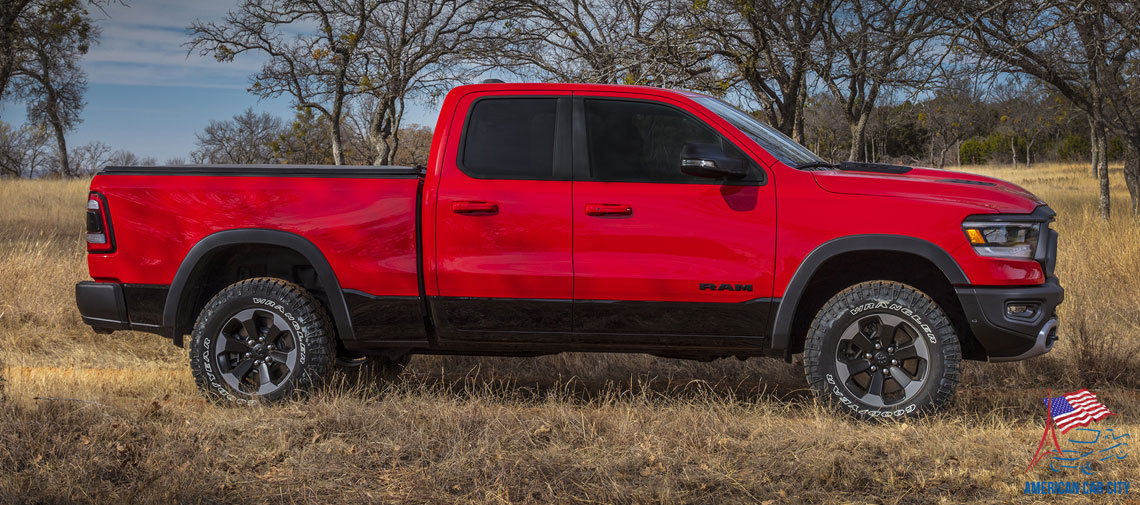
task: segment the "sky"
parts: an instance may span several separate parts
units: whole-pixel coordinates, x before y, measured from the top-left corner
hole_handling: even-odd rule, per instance
[[[174,158],[188,159],[195,146],[195,134],[202,131],[209,121],[228,119],[251,106],[256,112],[268,112],[289,120],[293,115],[288,98],[261,100],[246,91],[250,76],[259,69],[263,60],[255,56],[244,56],[227,63],[221,63],[208,56],[189,55],[183,44],[190,39],[185,28],[198,18],[204,21],[221,19],[237,0],[127,0],[128,6],[112,5],[103,13],[94,10],[93,16],[103,32],[100,41],[81,60],[89,81],[81,122],[68,136],[69,148],[100,140],[115,149],[125,149],[141,156],[152,156],[161,163]],[[403,122],[434,125],[438,104],[409,104]],[[24,103],[0,103],[0,120],[20,125],[25,120]]]

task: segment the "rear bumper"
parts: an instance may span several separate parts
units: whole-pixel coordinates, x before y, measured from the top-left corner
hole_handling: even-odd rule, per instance
[[[169,287],[165,285],[125,284],[106,282],[83,281],[76,285],[76,302],[84,323],[103,333],[119,330],[132,330],[159,334],[169,338],[172,332],[167,328],[162,326],[162,313]]]
[[[76,302],[84,323],[99,331],[128,330],[130,326],[122,285],[115,283],[100,283],[89,281],[78,282],[75,288]]]
[[[983,287],[967,286],[955,288],[972,333],[984,348],[989,361],[1014,361],[1027,359],[1050,351],[1057,338],[1058,319],[1055,308],[1064,300],[1064,291],[1056,277],[1050,277],[1044,284],[1033,286],[1001,287]],[[1012,306],[1025,307],[1031,309],[1020,313],[1013,313],[1008,308]]]

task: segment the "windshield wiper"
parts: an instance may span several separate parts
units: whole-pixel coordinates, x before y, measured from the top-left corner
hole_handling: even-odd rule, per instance
[[[838,165],[830,163],[823,161],[814,161],[802,164],[793,167],[796,169],[801,169],[799,170],[818,168],[838,169],[840,167]]]

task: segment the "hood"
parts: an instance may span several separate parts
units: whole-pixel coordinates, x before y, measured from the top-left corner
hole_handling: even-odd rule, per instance
[[[1030,213],[1044,202],[1031,193],[1016,185],[999,179],[973,174],[925,168],[913,168],[905,173],[881,173],[846,170],[825,170],[812,172],[818,185],[824,190],[835,193],[910,198],[954,202],[987,208],[996,213]]]

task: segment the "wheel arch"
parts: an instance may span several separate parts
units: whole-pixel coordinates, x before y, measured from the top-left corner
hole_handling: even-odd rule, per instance
[[[162,322],[163,327],[170,331],[176,345],[182,345],[182,337],[192,329],[195,314],[194,307],[200,301],[196,295],[197,288],[206,281],[212,265],[224,258],[221,253],[245,246],[268,248],[290,252],[303,259],[315,274],[315,282],[322,292],[317,298],[324,302],[331,316],[339,339],[351,340],[354,334],[343,293],[333,268],[319,248],[309,240],[297,234],[281,230],[250,228],[219,231],[203,238],[192,247],[181,263],[171,283],[164,306]]]
[[[802,336],[796,337],[797,321],[803,321],[805,311],[811,311],[810,289],[819,286],[821,274],[826,274],[826,268],[846,258],[853,258],[863,255],[867,256],[884,255],[891,258],[913,261],[912,265],[925,263],[928,274],[931,266],[945,286],[969,284],[968,277],[951,255],[936,244],[919,238],[899,235],[867,234],[836,238],[818,246],[807,255],[797,268],[786,288],[773,317],[771,342],[773,354],[781,354],[788,360],[796,350],[797,342],[802,346]],[[947,311],[962,310],[955,295],[948,299],[938,300],[951,305]],[[962,335],[963,344],[972,339],[968,325],[964,327],[954,324]],[[860,275],[853,273],[850,278],[857,282],[874,279],[857,279]],[[831,292],[826,298],[835,295]]]

